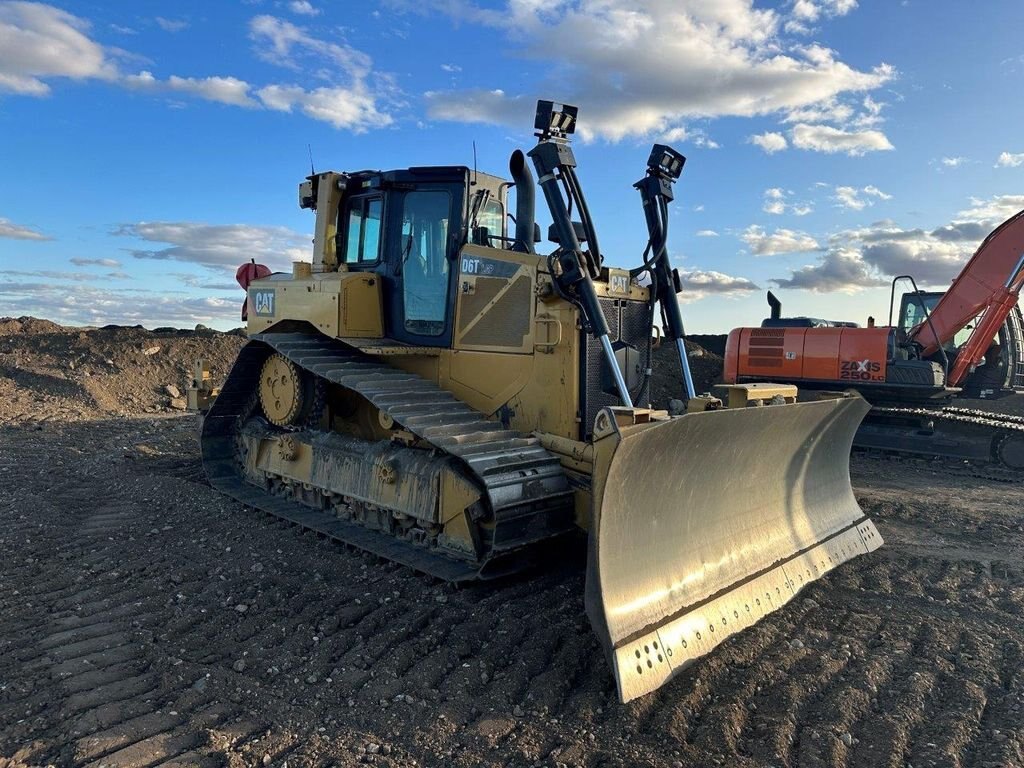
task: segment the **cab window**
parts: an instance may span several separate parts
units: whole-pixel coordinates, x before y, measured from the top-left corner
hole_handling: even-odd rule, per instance
[[[442,335],[445,328],[449,276],[448,237],[451,208],[451,195],[445,190],[417,190],[406,193],[402,203],[401,226],[401,254],[405,329],[411,333],[430,336]]]
[[[378,196],[372,197],[358,197],[350,199],[347,206],[346,243],[344,263],[349,264],[375,262],[379,259],[381,220],[383,206],[382,199]]]
[[[477,226],[486,227],[491,238],[502,238],[505,236],[504,227],[505,219],[502,205],[498,201],[491,199],[484,206],[477,216]]]

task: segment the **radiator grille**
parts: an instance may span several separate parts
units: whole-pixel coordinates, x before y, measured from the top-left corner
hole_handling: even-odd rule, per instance
[[[475,277],[474,293],[460,295],[460,320],[458,330],[461,334],[473,322],[487,305],[508,282],[505,278],[485,277]]]
[[[529,331],[530,313],[532,307],[530,291],[530,277],[521,274],[495,304],[485,311],[480,319],[460,340],[461,344],[480,346],[509,347],[518,348],[522,346]],[[498,288],[503,287],[507,281],[503,279],[477,278],[477,296],[481,291],[481,282],[499,283]],[[485,285],[483,294],[491,296],[488,301],[497,294],[497,289]],[[464,327],[468,324],[465,313],[462,318]],[[462,311],[468,314],[465,303]],[[469,318],[475,318],[480,309]],[[486,302],[477,305],[482,308]]]
[[[609,327],[609,335],[612,342],[622,341],[636,348],[640,354],[640,366],[645,371],[651,367],[649,342],[651,334],[650,321],[650,309],[646,302],[604,298],[599,301]],[[622,405],[617,396],[605,393],[602,389],[603,380],[602,373],[603,360],[601,345],[588,334],[583,337],[582,347],[585,352],[581,357],[581,439],[587,439],[591,436],[594,421],[599,410],[604,407]],[[630,395],[635,405],[646,407],[649,402],[649,377],[645,376],[641,387]]]
[[[749,362],[751,366],[772,368],[782,366],[784,357],[785,329],[753,329],[750,334],[748,353]]]

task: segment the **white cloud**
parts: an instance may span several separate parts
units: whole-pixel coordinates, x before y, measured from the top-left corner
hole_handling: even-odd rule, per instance
[[[271,16],[263,15],[253,19],[250,24],[250,36],[260,47],[261,58],[288,68],[299,69],[297,61],[303,59],[322,65],[325,58],[331,61],[341,70],[332,69],[332,79],[342,74],[347,82],[308,89],[298,85],[274,84],[259,89],[256,94],[265,108],[286,112],[299,111],[314,119],[327,122],[337,128],[345,128],[357,133],[391,124],[394,118],[380,104],[381,93],[389,93],[392,87],[389,78],[373,72],[372,61],[366,54],[342,43],[324,41],[310,35],[307,30]],[[371,88],[371,78],[377,82]]]
[[[824,16],[832,17],[845,15],[857,7],[857,0],[799,0],[795,0],[790,16],[785,25],[785,31],[794,34],[807,34],[812,31],[808,25],[820,20]]]
[[[848,131],[831,126],[800,123],[791,128],[791,137],[793,145],[799,148],[830,153],[844,152],[852,156],[859,156],[871,151],[881,151],[895,149],[884,134],[878,130]]]
[[[760,288],[747,278],[731,276],[727,274],[715,271],[693,270],[680,270],[680,278],[683,290],[679,297],[680,303],[686,303],[698,300],[710,295],[731,296],[740,296],[748,294]]]
[[[13,314],[43,316],[59,322],[92,325],[116,324],[125,325],[141,324],[150,327],[174,325],[189,327],[199,323],[209,324],[216,323],[224,327],[240,324],[239,315],[243,294],[237,287],[233,293],[222,296],[199,297],[133,288],[117,288],[94,286],[80,282],[70,285],[59,279],[47,279],[35,282],[18,279],[0,279],[0,304]]]
[[[893,195],[888,195],[878,187],[872,184],[858,188],[854,186],[836,186],[836,194],[833,198],[840,208],[847,208],[853,211],[861,211],[870,206],[874,205],[874,201],[861,197],[861,195],[882,200],[892,200]]]
[[[88,37],[89,24],[81,18],[48,5],[24,2],[1,2],[0,7],[0,91],[29,96],[45,96],[51,91],[46,79],[65,77],[79,80],[92,78],[111,79],[116,78],[117,70],[103,47]]]
[[[859,197],[859,192],[856,188],[848,186],[837,186],[834,198],[841,207],[857,210],[861,210],[867,206],[869,202],[864,200]]]
[[[788,212],[797,216],[803,216],[813,212],[813,206],[810,202],[791,203],[792,192],[777,188],[768,188],[763,194],[764,199],[762,210],[767,213],[774,215],[781,215]]]
[[[1018,153],[1016,154],[1004,151],[998,157],[995,167],[1018,167],[1024,164],[1024,153]]]
[[[315,16],[319,15],[321,11],[313,6],[308,0],[293,0],[287,5],[290,11],[298,15]]]
[[[940,161],[943,166],[955,168],[960,166],[967,161],[967,158],[960,156],[955,156],[953,157],[942,157]],[[1024,159],[1024,155],[1021,155],[1022,159]]]
[[[351,76],[365,77],[372,70],[372,60],[368,55],[342,42],[328,42],[312,36],[306,28],[297,26],[286,20],[268,15],[260,15],[251,20],[249,26],[250,37],[257,45],[257,54],[266,61],[298,71],[302,69],[299,58],[323,67],[325,58],[339,66]]]
[[[838,232],[829,238],[828,248],[817,263],[794,270],[788,278],[773,278],[771,282],[781,287],[798,288],[822,292],[840,291],[855,292],[866,286],[887,285],[894,275],[911,274],[920,286],[946,288],[980,244],[999,223],[1024,209],[1024,195],[1002,195],[985,200],[971,199],[971,207],[957,213],[951,222],[927,230],[919,228],[906,229],[887,218],[867,226]]]
[[[873,205],[874,201],[867,198],[874,197],[883,201],[891,199],[892,195],[885,193],[872,184],[861,188],[840,185],[835,187],[835,194],[832,198],[837,202],[837,206],[858,211]]]
[[[780,15],[771,9],[757,9],[747,0],[709,3],[704,0],[606,0],[602,2],[509,0],[503,9],[486,10],[463,1],[453,0],[443,5],[446,11],[464,22],[492,25],[504,31],[522,56],[551,64],[558,82],[552,83],[564,99],[581,107],[579,131],[584,139],[598,136],[614,141],[630,136],[658,135],[690,118],[764,115],[797,109],[833,99],[840,94],[866,92],[884,85],[896,75],[892,67],[883,63],[869,70],[858,70],[839,60],[835,52],[820,46],[787,45],[779,39]],[[478,89],[426,93],[428,110],[433,118],[521,125],[532,113],[534,93]]]
[[[786,149],[788,144],[783,134],[769,131],[762,134],[753,135],[748,138],[748,142],[757,145],[768,154],[772,154]]]
[[[165,32],[176,33],[182,31],[189,27],[189,22],[185,20],[168,19],[163,17],[155,17],[155,21]]]
[[[1006,219],[1024,209],[1024,195],[999,195],[986,200],[970,197],[971,207],[957,213],[957,219],[961,221],[968,221],[977,220],[990,222],[994,225]]]
[[[342,43],[319,40],[300,27],[268,15],[258,16],[250,23],[250,37],[258,44],[261,58],[300,71],[305,63],[316,63],[316,75],[329,81],[324,86],[310,89],[288,84],[271,84],[259,87],[232,76],[182,77],[174,74],[162,79],[146,69],[130,76],[121,73],[112,58],[133,59],[127,52],[105,48],[88,37],[89,24],[81,18],[44,4],[0,1],[0,91],[31,96],[46,96],[51,90],[46,80],[57,77],[105,79],[132,90],[154,93],[179,94],[239,107],[294,111],[355,132],[390,124],[393,119],[380,104],[382,96],[395,90],[389,77],[372,71],[372,60],[364,53]],[[175,32],[185,28],[188,22],[158,17],[154,21],[167,31]]]
[[[46,278],[44,279],[72,282],[89,282],[112,279],[121,279],[127,276],[122,273],[112,272],[106,274],[83,272],[74,272],[58,270],[0,270],[0,276]]]
[[[816,104],[789,111],[783,118],[784,123],[820,123],[825,122],[845,124],[854,118],[855,112],[853,107],[848,104],[833,98]]]
[[[775,215],[780,215],[784,213],[786,208],[785,200],[786,194],[781,188],[772,188],[764,191],[764,202],[762,210],[767,213]]]
[[[292,260],[308,260],[310,252],[310,237],[284,227],[236,224],[232,225],[218,225],[194,222],[155,221],[122,225],[112,233],[166,246],[154,249],[136,248],[125,249],[134,257],[140,259],[170,260],[195,264],[214,269],[232,270],[251,257],[275,270],[289,270]]]
[[[393,120],[391,116],[379,110],[374,97],[363,88],[325,87],[307,91],[298,86],[284,86],[274,85],[258,90],[257,95],[267,108],[291,113],[296,108],[311,118],[327,122],[337,128],[347,128],[357,133],[391,124]]]
[[[449,64],[445,63],[440,65],[440,68],[444,71],[450,73],[457,73],[462,71],[462,67],[454,64]]]
[[[122,265],[119,261],[107,258],[101,258],[95,259],[75,257],[70,259],[71,263],[77,266],[100,266],[118,270]]]
[[[822,9],[811,0],[795,0],[792,12],[793,17],[804,21],[815,22],[819,17]]]
[[[794,270],[789,278],[774,278],[770,281],[780,288],[809,290],[815,292],[837,292],[855,293],[867,287],[875,287],[889,284],[869,266],[855,249],[837,248],[830,250],[820,258],[817,264],[804,266]]]
[[[858,0],[824,0],[824,4],[830,13],[837,16],[842,16],[847,14],[858,7]]]
[[[696,232],[696,236],[701,237],[718,237],[719,233],[713,230],[708,229],[704,229]]]
[[[0,238],[43,241],[53,239],[48,236],[30,228],[18,225],[6,218],[0,217]]]
[[[121,82],[130,89],[157,92],[173,92],[186,94],[207,100],[242,107],[252,108],[260,105],[249,94],[251,87],[247,82],[233,77],[184,78],[172,75],[166,80],[160,80],[147,70],[137,74],[125,76]]]
[[[821,250],[819,243],[810,235],[801,231],[779,228],[769,234],[761,226],[751,225],[742,233],[741,238],[747,245],[754,256],[769,256],[792,253],[812,252]]]

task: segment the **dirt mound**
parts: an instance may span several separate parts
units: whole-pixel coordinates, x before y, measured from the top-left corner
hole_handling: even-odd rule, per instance
[[[726,334],[687,334],[687,340],[693,342],[701,347],[705,350],[724,358],[726,342],[728,338]]]
[[[222,381],[246,338],[237,332],[221,333],[207,329],[192,331],[171,329],[152,331],[139,327],[108,326],[96,329],[67,328],[36,317],[0,320],[0,371],[0,422],[29,418],[37,420],[91,418],[101,415],[131,415],[180,407],[175,391],[181,396],[189,382],[196,359],[205,359],[215,381]]]
[[[27,316],[16,318],[4,317],[0,318],[0,336],[23,334],[33,335],[38,334],[63,332],[67,329],[51,321]]]
[[[681,398],[683,390],[678,358],[674,343],[664,342],[653,351],[652,360],[653,375],[651,389],[651,403],[658,408],[666,408],[669,400]],[[714,384],[721,383],[723,370],[723,358],[687,338],[686,346],[695,389],[698,394],[708,392]]]

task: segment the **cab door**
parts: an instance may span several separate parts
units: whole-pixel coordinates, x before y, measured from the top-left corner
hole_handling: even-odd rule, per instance
[[[406,190],[392,190],[388,196],[392,214],[389,220],[390,231],[396,234],[387,244],[390,282],[386,312],[388,320],[388,336],[399,341],[424,346],[447,347],[451,345],[454,298],[454,258],[458,249],[461,196],[459,189],[453,185],[429,185]]]

